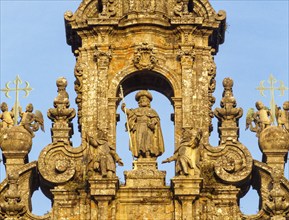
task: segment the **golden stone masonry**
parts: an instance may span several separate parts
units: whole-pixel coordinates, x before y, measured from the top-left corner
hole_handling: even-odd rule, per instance
[[[0,118],[1,124],[0,143],[7,175],[5,180],[0,185],[0,219],[15,220],[147,220],[229,220],[233,219],[276,220],[289,219],[289,182],[284,176],[284,166],[289,148],[289,113],[288,100],[277,111],[279,125],[273,126],[269,111],[260,101],[256,103],[257,112],[252,109],[247,113],[247,128],[256,133],[263,156],[262,162],[254,160],[247,148],[239,140],[239,120],[243,115],[243,109],[238,106],[233,94],[233,81],[230,77],[223,80],[224,93],[219,108],[213,109],[216,69],[213,56],[217,54],[219,46],[224,42],[226,25],[226,13],[222,11],[216,12],[206,0],[83,0],[75,13],[69,11],[65,13],[65,22],[67,42],[71,47],[76,60],[74,72],[77,110],[70,108],[69,96],[66,90],[67,82],[66,78],[59,78],[56,83],[58,94],[47,114],[52,123],[52,142],[43,148],[37,162],[28,163],[28,157],[36,131],[43,126],[43,117],[40,111],[34,111],[32,103],[28,105],[25,112],[20,111],[21,123],[13,125],[14,114],[9,109],[6,103],[2,103]],[[154,90],[161,93],[169,99],[173,107],[175,152],[162,163],[175,162],[175,174],[169,186],[165,184],[166,172],[158,169],[157,159],[165,150],[163,135],[166,130],[160,126],[158,113],[149,105],[153,98],[149,90]],[[133,169],[125,171],[125,184],[120,184],[116,172],[116,163],[123,165],[122,160],[116,152],[116,126],[118,118],[116,111],[119,104],[127,117],[126,129],[130,137],[129,149],[133,157]],[[260,209],[257,215],[244,215],[240,210],[239,203],[241,197],[246,194],[251,185],[257,190],[260,197]],[[31,195],[39,187],[52,202],[52,209],[42,217],[31,214]],[[209,143],[209,137],[213,127],[211,122],[213,117],[218,118],[219,146],[213,148]],[[72,120],[76,115],[82,144],[78,147],[72,147],[70,138],[73,134]],[[121,103],[122,98],[133,91],[138,91],[135,98],[138,104],[138,108],[132,109]]]

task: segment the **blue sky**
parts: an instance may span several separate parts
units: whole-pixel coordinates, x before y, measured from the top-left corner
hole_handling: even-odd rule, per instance
[[[261,155],[255,134],[245,130],[245,115],[248,109],[254,106],[256,101],[261,100],[269,107],[269,93],[265,91],[266,97],[262,97],[256,89],[260,81],[268,79],[271,73],[278,79],[284,81],[287,88],[289,84],[288,53],[288,19],[289,1],[250,1],[216,0],[211,2],[216,11],[224,9],[227,13],[227,19],[228,27],[224,44],[220,46],[219,51],[215,59],[217,66],[217,88],[215,93],[216,101],[214,108],[219,106],[221,98],[223,78],[230,77],[234,79],[234,92],[238,106],[244,108],[244,115],[240,121],[240,140],[250,151],[255,159],[261,160]],[[67,78],[69,83],[68,90],[72,107],[76,107],[74,103],[75,94],[73,90],[74,77],[73,72],[75,60],[70,48],[66,43],[63,14],[68,10],[75,11],[81,1],[34,1],[24,0],[20,1],[8,0],[1,0],[1,34],[0,85],[3,89],[6,82],[14,80],[18,73],[22,80],[30,83],[33,90],[27,98],[21,98],[21,103],[24,108],[30,102],[45,115],[48,109],[53,107],[53,100],[57,94],[56,90],[55,81],[58,77],[63,76]],[[173,110],[169,102],[164,96],[154,93],[155,98],[152,104],[161,117],[163,130],[166,141],[166,153],[159,159],[162,160],[172,155],[173,151],[173,125],[169,118]],[[37,160],[40,151],[51,141],[50,134],[51,121],[45,117],[46,134],[40,131],[36,133],[32,150],[29,156],[30,161]],[[117,142],[118,152],[125,162],[126,166],[122,168],[117,168],[119,176],[123,182],[123,170],[131,169],[132,158],[127,146],[128,140],[124,138],[118,138]],[[248,213],[255,213],[257,208],[256,194],[247,196],[251,202],[241,202],[242,210]],[[167,183],[173,175],[173,163],[163,165],[159,164],[159,169],[167,171]],[[121,135],[124,131],[124,116],[118,108],[122,120],[118,123],[117,130],[118,136],[127,137],[127,134]],[[214,131],[211,136],[211,145],[218,145],[217,122],[214,118]],[[46,204],[34,206],[34,214],[43,213],[49,210]],[[288,90],[282,98],[276,93],[276,102],[280,107],[288,98]],[[133,93],[126,97],[128,107],[136,107]],[[7,102],[9,106],[13,105],[14,100],[8,99],[1,92],[1,101]],[[79,135],[76,131],[73,138],[74,146],[79,146]],[[2,180],[5,175],[4,166],[0,163]],[[73,123],[76,129],[76,118]],[[288,179],[288,168],[285,173]]]

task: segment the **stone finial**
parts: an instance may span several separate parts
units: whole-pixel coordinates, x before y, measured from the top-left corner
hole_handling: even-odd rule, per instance
[[[219,122],[219,135],[221,138],[221,143],[224,143],[229,140],[235,142],[237,142],[238,138],[238,129],[239,131],[238,124],[239,118],[241,118],[243,114],[243,112],[242,108],[236,108],[237,105],[236,100],[233,95],[233,80],[230,78],[225,78],[223,81],[223,85],[224,89],[223,93],[223,97],[220,104],[221,108],[216,108],[214,111],[214,115],[218,118]]]
[[[76,114],[74,109],[68,107],[70,106],[69,100],[69,96],[66,90],[67,84],[67,80],[63,77],[61,77],[57,79],[56,83],[58,90],[58,94],[56,98],[54,100],[54,108],[49,109],[47,113],[49,120],[50,118],[53,122],[53,126],[52,131],[53,136],[52,138],[53,142],[62,141],[71,143],[69,141],[69,140],[72,134],[73,133],[71,120],[75,117]]]

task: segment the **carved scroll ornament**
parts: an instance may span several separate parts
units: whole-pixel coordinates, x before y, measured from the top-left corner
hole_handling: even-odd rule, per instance
[[[76,167],[80,167],[83,157],[85,148],[80,147],[78,148],[73,148],[67,144],[60,142],[56,142],[58,143],[51,144],[46,147],[41,151],[38,162],[38,168],[42,177],[46,180],[51,183],[58,184],[63,184],[72,179],[76,174]]]
[[[231,184],[238,185],[248,178],[252,171],[253,159],[250,153],[246,147],[241,144],[229,144],[227,145],[222,145],[216,148],[209,146],[205,146],[206,155],[210,161],[214,161],[214,172],[220,179],[226,183]]]

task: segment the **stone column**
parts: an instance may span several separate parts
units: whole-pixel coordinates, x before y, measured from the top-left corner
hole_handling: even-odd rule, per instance
[[[111,52],[108,47],[101,48],[100,47],[96,49],[96,51],[94,57],[97,63],[97,73],[98,71],[97,80],[97,88],[96,86],[97,95],[96,93],[97,99],[97,116],[98,114],[97,123],[97,128],[101,129],[102,130],[107,130],[108,128],[108,120],[109,122],[108,115],[108,98],[107,94],[108,82],[108,70],[110,62],[111,56]]]
[[[193,111],[192,113],[193,103],[193,99],[197,97],[193,97],[193,82],[194,74],[192,69],[193,65],[193,53],[192,46],[190,45],[181,45],[180,48],[180,52],[179,57],[181,65],[182,73],[182,97],[183,123],[183,127],[192,127]]]
[[[117,121],[116,108],[116,103],[118,100],[118,98],[116,97],[114,98],[108,98],[108,118],[109,116],[108,121],[109,119],[108,127],[109,125],[108,132],[108,137],[109,143],[110,143],[114,146],[116,146],[116,125]]]
[[[175,97],[171,99],[174,101],[174,124],[175,134],[174,138],[175,142],[174,144],[175,146],[175,150],[179,144],[181,135],[182,123],[182,98],[177,98]]]

